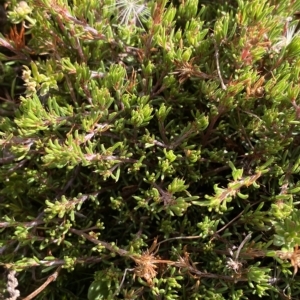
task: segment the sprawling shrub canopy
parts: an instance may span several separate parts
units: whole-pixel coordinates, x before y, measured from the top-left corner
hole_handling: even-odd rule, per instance
[[[300,10],[300,2],[289,0],[216,1],[186,0],[182,1],[96,0],[32,0],[18,2],[13,0],[1,7],[2,34],[0,38],[0,209],[1,218],[0,261],[3,272],[1,291],[12,299],[34,293],[38,299],[253,299],[257,297],[293,299],[299,292],[300,287],[297,278],[300,253],[299,175],[300,171],[300,102],[299,98],[300,38],[294,13]]]

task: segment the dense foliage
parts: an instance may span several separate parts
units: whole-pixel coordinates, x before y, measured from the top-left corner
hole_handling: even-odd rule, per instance
[[[212,1],[190,0],[172,1],[162,0],[146,2],[135,0],[37,0],[20,1],[12,0],[1,7],[0,68],[0,209],[1,220],[0,259],[2,271],[0,293],[12,300],[35,293],[37,299],[258,299],[295,299],[300,292],[300,282],[297,274],[300,258],[300,214],[299,205],[300,143],[299,135],[300,125],[300,36],[297,30],[298,21],[295,14],[300,8],[300,1],[288,0]]]

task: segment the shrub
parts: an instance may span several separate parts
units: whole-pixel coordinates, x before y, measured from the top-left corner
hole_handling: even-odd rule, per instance
[[[227,1],[186,1],[91,0],[73,1],[36,0],[27,2],[13,0],[4,6],[9,24],[0,38],[1,77],[0,128],[1,156],[0,160],[1,264],[4,272],[1,289],[11,299],[32,294],[38,299],[252,299],[259,297],[292,299],[300,292],[298,279],[300,215],[298,204],[299,197],[300,147],[298,133],[300,113],[299,96],[300,39],[293,14],[300,9],[300,2],[279,0]]]

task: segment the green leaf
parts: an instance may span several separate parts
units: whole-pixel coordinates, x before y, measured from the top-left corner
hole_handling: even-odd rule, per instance
[[[108,299],[109,291],[109,290],[105,281],[94,281],[90,286],[88,292],[88,300],[101,300]]]

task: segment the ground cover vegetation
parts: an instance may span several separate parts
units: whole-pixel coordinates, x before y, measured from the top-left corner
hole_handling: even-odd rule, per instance
[[[297,30],[300,1],[288,0],[217,1],[183,0],[173,1],[161,0],[145,2],[137,0],[11,0],[0,5],[0,263],[0,292],[2,299],[172,299],[298,299],[300,291],[298,269],[300,265],[300,216],[299,205],[300,141],[299,137],[300,123],[299,75],[300,71],[300,36]]]

